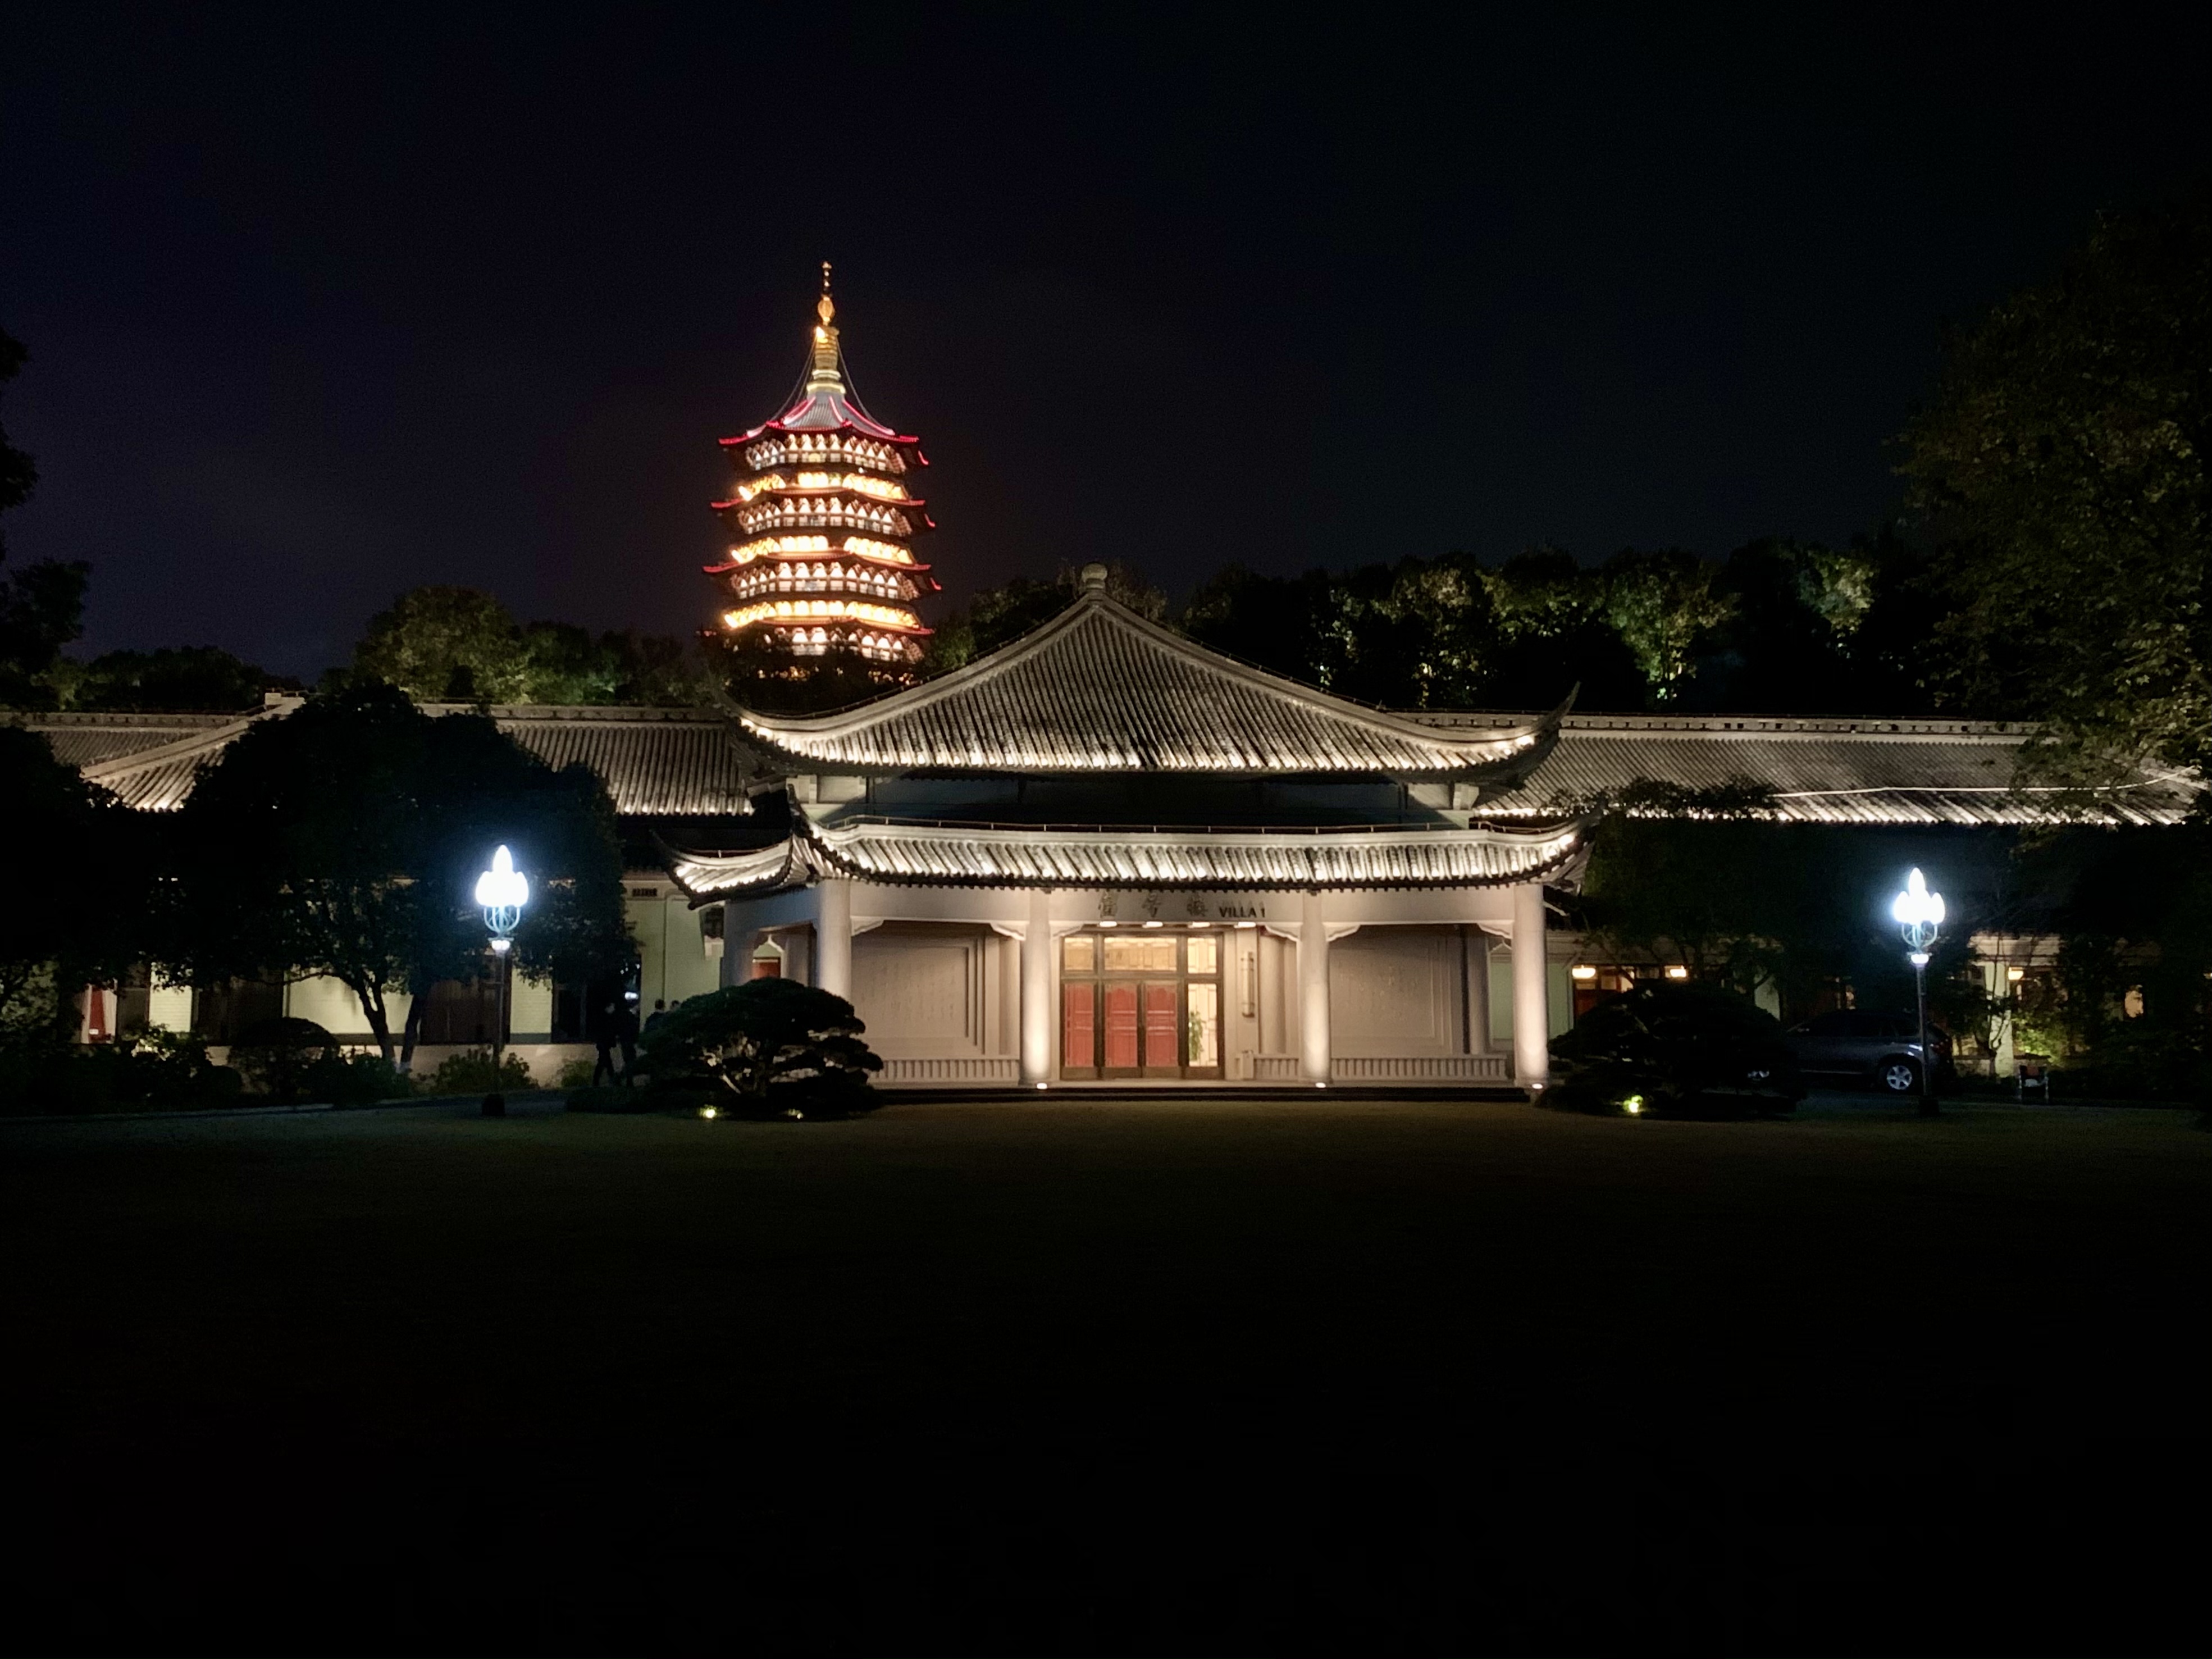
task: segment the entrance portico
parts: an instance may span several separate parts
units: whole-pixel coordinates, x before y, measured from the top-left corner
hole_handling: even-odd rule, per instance
[[[853,1000],[887,1063],[886,1081],[1054,1088],[1096,1084],[1359,1083],[1540,1082],[1550,1023],[1540,884],[1427,891],[1254,891],[912,887],[830,877],[788,891],[726,902],[726,981],[746,972],[748,936],[781,943],[787,971]],[[1496,1042],[1491,1024],[1494,957],[1510,970],[1511,1042]]]

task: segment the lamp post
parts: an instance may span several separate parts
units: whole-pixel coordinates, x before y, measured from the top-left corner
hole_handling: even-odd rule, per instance
[[[482,907],[494,959],[496,1000],[492,1048],[494,1071],[492,1087],[482,1103],[483,1116],[504,1117],[505,1102],[500,1081],[506,1019],[506,984],[512,935],[530,894],[527,878],[514,869],[509,850],[503,843],[495,849],[490,867],[478,876],[474,890],[476,902]]]
[[[1916,977],[1920,1061],[1920,1115],[1936,1115],[1939,1110],[1932,1090],[1932,1070],[1928,1041],[1925,971],[1946,913],[1942,896],[1927,888],[1921,871],[1916,867],[1911,870],[1905,889],[1897,895],[1892,904],[1892,915],[1899,924]]]

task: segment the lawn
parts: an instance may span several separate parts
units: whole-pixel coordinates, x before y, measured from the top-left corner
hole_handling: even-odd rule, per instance
[[[492,1122],[442,1105],[308,1116],[0,1127],[8,1245],[6,1410],[17,1516],[34,1518],[7,1567],[15,1649],[294,1651],[2030,1651],[2189,1650],[2202,1552],[2208,1356],[2202,1287],[2212,1140],[2177,1112],[1965,1109],[1930,1124],[1859,1106],[1734,1125],[1585,1119],[1507,1105],[1331,1097],[1255,1103],[1092,1100],[898,1106],[844,1125],[525,1115]]]

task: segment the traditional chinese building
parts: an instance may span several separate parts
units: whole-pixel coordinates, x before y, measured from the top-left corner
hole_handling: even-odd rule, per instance
[[[725,560],[705,568],[726,593],[721,627],[733,641],[803,659],[846,650],[869,660],[902,665],[918,658],[925,629],[913,606],[920,596],[938,587],[912,549],[915,538],[934,527],[915,485],[927,463],[916,437],[896,432],[866,412],[848,383],[826,262],[806,373],[782,413],[748,432],[720,441],[733,470],[729,497],[713,504],[731,538]]]
[[[1641,782],[1702,787],[1744,779],[1766,786],[1771,818],[1929,837],[2071,819],[2015,787],[2027,727],[1970,720],[1380,712],[1215,654],[1114,603],[1096,566],[1064,613],[966,669],[837,714],[799,718],[744,710],[522,706],[490,710],[507,734],[554,766],[587,763],[604,780],[623,830],[640,1002],[677,1000],[764,972],[804,978],[853,1000],[894,1085],[1023,1087],[1413,1085],[1525,1088],[1545,1080],[1547,1043],[1606,981],[1558,904],[1577,883],[1595,805]],[[12,715],[132,808],[173,811],[237,735],[298,705],[282,698],[240,715],[95,714]],[[308,976],[214,994],[143,982],[87,1012],[88,1036],[148,1024],[222,1036],[250,1012],[312,1018],[349,1042],[368,1040],[357,1005],[337,981]],[[584,988],[520,981],[507,1010],[508,1042],[546,1081],[580,1046]],[[486,1038],[495,1004],[458,983],[434,993],[418,1066]],[[2179,823],[2201,786],[2149,773],[2102,803],[2112,824]],[[1990,940],[1983,967],[1993,992],[2033,966],[2030,941]]]

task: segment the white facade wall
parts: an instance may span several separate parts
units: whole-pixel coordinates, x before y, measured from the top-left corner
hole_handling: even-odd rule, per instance
[[[766,938],[781,950],[786,974],[816,983],[824,927],[839,927],[849,939],[850,996],[893,1083],[1042,1083],[1070,1087],[1063,1074],[1060,939],[1109,920],[1122,927],[1206,927],[1221,940],[1220,1080],[1269,1082],[1506,1080],[1513,1047],[1510,937],[1513,924],[1510,890],[1198,895],[884,886],[852,882],[825,908],[820,885],[726,906],[726,939]],[[1036,1034],[1045,1066],[1023,1065],[1023,959],[1039,928],[1045,932],[1042,1007],[1049,1034]],[[1565,963],[1542,964],[1550,1030],[1564,1030],[1572,1017]],[[1317,984],[1299,968],[1310,939],[1321,945],[1326,976]],[[1326,1034],[1316,1043],[1308,1006],[1321,1009]]]

